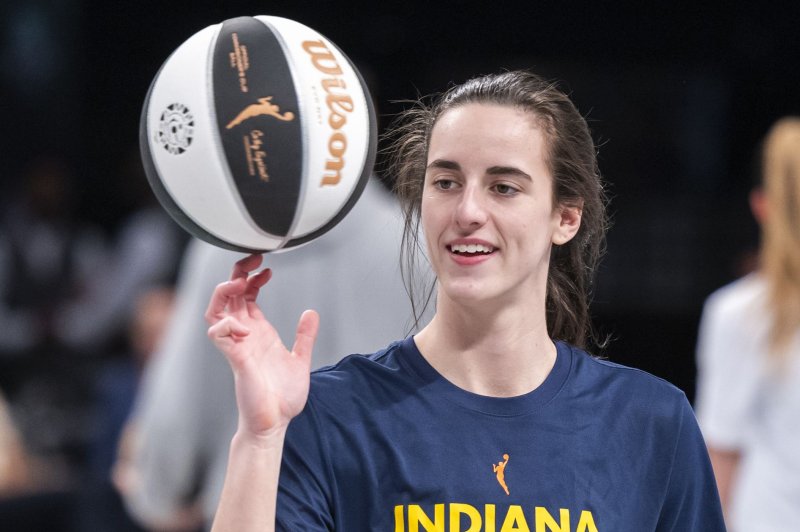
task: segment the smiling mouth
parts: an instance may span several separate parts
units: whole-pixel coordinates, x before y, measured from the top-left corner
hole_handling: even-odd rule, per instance
[[[481,244],[457,244],[447,246],[451,252],[460,255],[470,256],[479,255],[486,255],[492,253],[495,249],[494,247]]]

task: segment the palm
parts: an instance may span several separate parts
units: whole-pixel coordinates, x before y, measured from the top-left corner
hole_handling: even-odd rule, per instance
[[[241,322],[252,331],[249,335],[242,339],[231,339],[232,348],[226,353],[233,367],[236,381],[237,400],[241,417],[247,427],[256,432],[261,432],[289,421],[302,410],[308,393],[309,379],[309,369],[305,361],[295,356],[285,347],[274,329],[266,320],[249,317]]]
[[[303,409],[308,393],[311,350],[316,332],[318,318],[314,312],[306,312],[301,318],[294,347],[291,351],[285,347],[274,328],[265,318],[255,301],[259,288],[268,281],[270,274],[268,269],[248,278],[248,273],[261,262],[252,256],[237,263],[231,282],[220,285],[215,291],[206,316],[210,324],[209,335],[229,360],[235,376],[237,400],[242,428],[253,434],[259,435],[286,424]]]

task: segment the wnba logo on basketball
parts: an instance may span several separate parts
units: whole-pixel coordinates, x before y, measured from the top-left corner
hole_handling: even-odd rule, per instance
[[[236,116],[231,122],[226,125],[226,129],[230,129],[240,124],[249,118],[264,115],[271,116],[282,121],[290,121],[294,119],[294,114],[290,111],[281,113],[278,105],[271,103],[272,96],[259,98],[257,103],[249,105]]]
[[[162,145],[166,151],[172,154],[180,154],[185,152],[188,148],[192,141],[194,130],[194,118],[192,114],[185,105],[178,103],[169,104],[161,114],[159,123],[155,133],[155,140]]]
[[[328,109],[328,124],[334,131],[328,139],[328,154],[332,157],[327,159],[325,169],[327,173],[323,175],[321,186],[338,184],[341,179],[341,172],[345,163],[344,155],[347,149],[347,137],[341,130],[347,122],[347,115],[353,112],[355,107],[352,98],[345,92],[346,86],[345,81],[341,78],[343,72],[334,55],[322,40],[304,41],[301,47],[310,55],[312,63],[317,70],[333,77],[323,78],[321,82],[326,95],[326,105]]]
[[[265,132],[259,129],[253,129],[243,137],[243,141],[249,176],[258,175],[262,181],[269,182],[269,175],[266,164],[267,152],[263,149]],[[272,102],[273,96],[267,96],[258,99],[256,103],[248,105],[232,120],[226,125],[226,129],[231,129],[254,117],[267,116],[286,122],[294,120],[295,116],[291,111],[281,112],[280,107]]]

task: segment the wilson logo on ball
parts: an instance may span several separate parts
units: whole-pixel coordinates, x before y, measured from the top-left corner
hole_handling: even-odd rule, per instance
[[[343,71],[330,49],[320,40],[306,41],[302,43],[302,49],[310,55],[313,66],[320,72],[334,77],[321,79],[322,86],[326,94],[326,105],[329,112],[328,123],[334,131],[329,137],[327,145],[329,154],[332,158],[327,159],[325,169],[329,173],[322,176],[321,185],[337,185],[341,179],[341,172],[345,163],[344,156],[347,150],[347,137],[341,130],[347,122],[347,115],[353,111],[354,105],[352,98],[345,92],[346,84],[342,77]],[[337,93],[336,89],[342,91]]]

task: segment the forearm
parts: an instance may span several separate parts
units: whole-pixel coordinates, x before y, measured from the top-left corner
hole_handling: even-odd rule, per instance
[[[258,439],[238,433],[232,439],[226,476],[222,494],[212,529],[213,532],[270,532],[275,530],[276,505],[278,485],[285,432],[285,427],[268,436]]]
[[[740,460],[740,453],[737,451],[724,450],[711,446],[709,449],[709,456],[712,464],[723,509],[727,513],[729,507],[731,494],[733,487]]]

